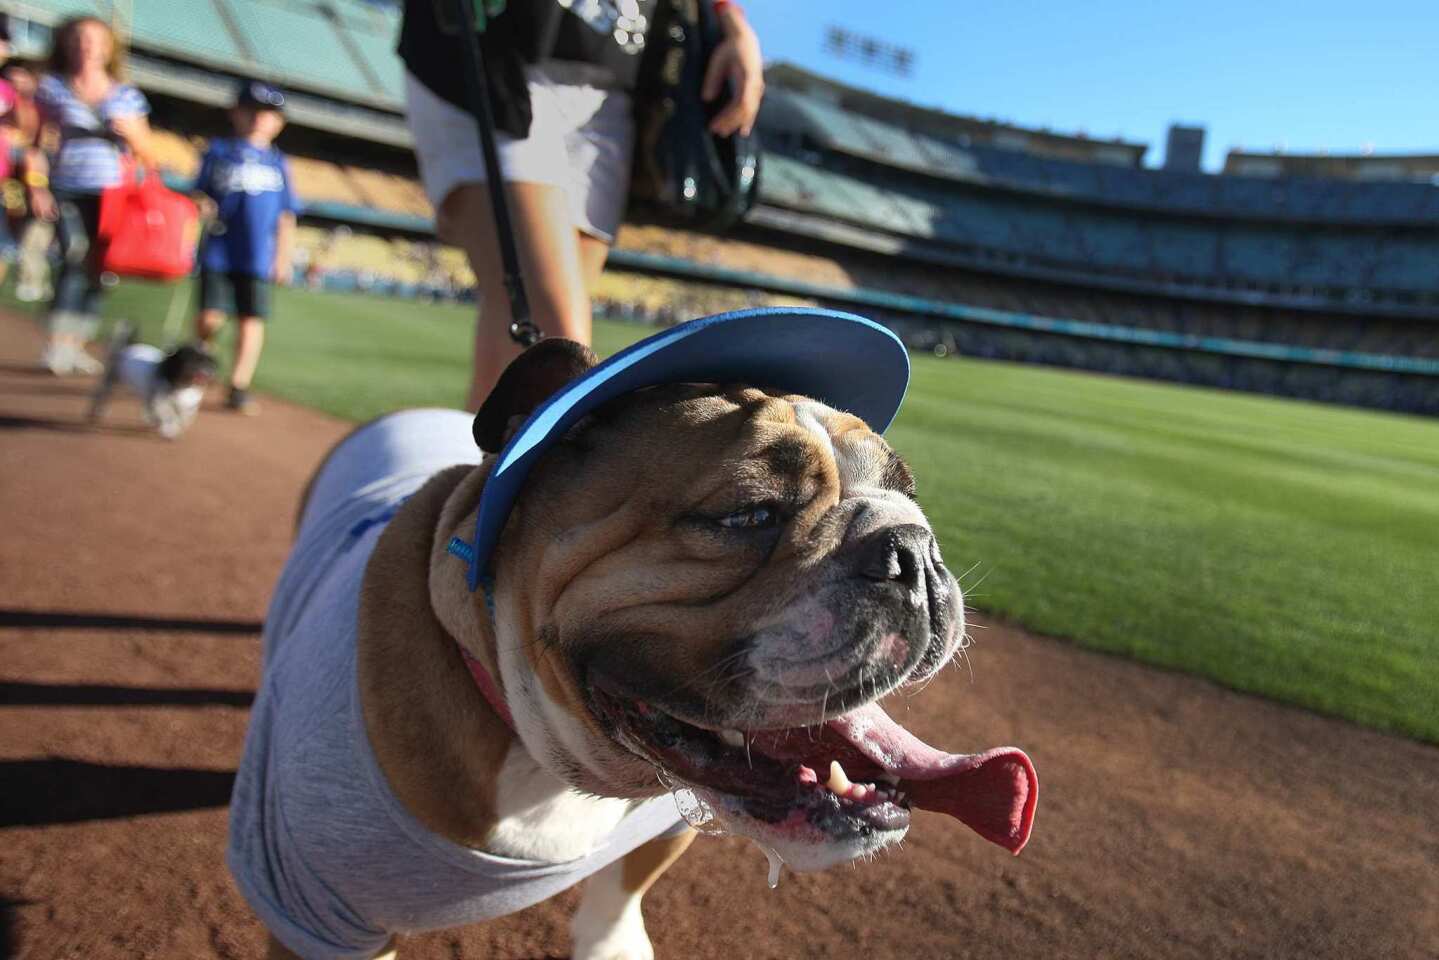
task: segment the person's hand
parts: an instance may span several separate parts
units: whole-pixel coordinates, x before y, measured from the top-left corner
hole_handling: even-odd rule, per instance
[[[703,100],[713,101],[722,91],[726,80],[730,81],[734,90],[733,99],[710,122],[709,129],[718,136],[729,136],[737,132],[747,135],[751,132],[764,91],[763,66],[758,39],[741,12],[731,6],[721,11],[720,18],[725,38],[711,55],[701,91]]]
[[[288,259],[283,259],[277,258],[272,267],[272,280],[274,284],[281,286],[289,286],[292,280],[293,270],[292,265]]]
[[[40,220],[53,223],[57,218],[58,212],[53,195],[47,187],[31,187],[29,200],[32,213]]]
[[[141,115],[138,117],[112,117],[109,121],[109,128],[130,147],[130,153],[135,154],[135,163],[141,167],[154,167],[157,174],[160,170],[150,153],[150,120]]]

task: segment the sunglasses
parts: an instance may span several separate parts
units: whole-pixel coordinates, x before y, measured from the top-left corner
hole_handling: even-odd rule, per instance
[[[246,99],[252,104],[266,107],[279,108],[285,106],[285,97],[280,91],[264,85],[255,84],[248,87]]]

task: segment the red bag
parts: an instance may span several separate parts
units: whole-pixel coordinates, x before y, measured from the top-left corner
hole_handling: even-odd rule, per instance
[[[101,269],[121,276],[168,280],[180,279],[189,275],[193,267],[199,235],[199,211],[192,200],[165,187],[156,173],[151,172],[138,182],[127,178],[127,182],[104,190],[101,195],[98,234],[102,246]]]

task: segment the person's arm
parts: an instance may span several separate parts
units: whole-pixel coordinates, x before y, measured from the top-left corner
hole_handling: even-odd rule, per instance
[[[107,117],[107,127],[124,142],[134,157],[137,165],[158,171],[152,133],[148,118],[150,107],[148,101],[138,89],[126,85],[114,95],[114,112]]]
[[[55,221],[57,211],[53,196],[49,188],[49,163],[45,151],[37,144],[33,144],[25,150],[23,182],[26,188],[28,202],[31,210],[37,218],[47,221]],[[40,139],[44,140],[47,135],[46,125],[42,125]]]
[[[710,124],[710,130],[720,136],[728,136],[737,132],[748,136],[753,126],[764,91],[763,62],[758,39],[739,6],[731,0],[720,0],[715,5],[725,38],[712,53],[702,87],[702,98],[709,102],[721,93],[726,79],[732,83],[734,95],[729,104],[714,117]]]
[[[276,230],[276,246],[275,259],[272,272],[274,282],[281,285],[288,285],[292,277],[292,266],[297,218],[300,205],[294,191],[288,161],[281,156],[280,167],[283,181],[282,190],[283,203]]]
[[[137,164],[152,170],[159,170],[153,148],[153,138],[147,115],[131,115],[113,118],[110,122],[111,129],[125,142],[135,159]]]
[[[272,273],[274,283],[281,285],[289,285],[292,277],[292,262],[297,219],[294,212],[284,211],[279,216],[276,231],[276,249]]]
[[[26,188],[27,200],[31,211],[38,219],[53,222],[57,216],[57,208],[49,188],[49,162],[47,151],[58,153],[61,139],[59,125],[52,120],[51,109],[42,83],[35,99],[38,127],[35,139],[25,150],[23,182]]]
[[[13,88],[6,81],[0,81],[0,149],[4,150],[8,158],[15,146],[21,144],[16,126],[18,98]]]
[[[197,206],[201,221],[207,224],[215,218],[218,212],[217,203],[213,194],[212,173],[215,162],[215,148],[210,144],[202,156],[201,163],[194,182],[191,187],[190,194]]]

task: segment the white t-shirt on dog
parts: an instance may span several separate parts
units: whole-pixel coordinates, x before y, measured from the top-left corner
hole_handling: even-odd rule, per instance
[[[516,860],[465,848],[426,830],[394,797],[371,751],[359,707],[355,650],[358,597],[365,566],[383,527],[404,501],[440,469],[480,459],[471,436],[472,416],[458,411],[416,410],[385,417],[349,436],[331,456],[314,482],[293,552],[278,583],[266,621],[264,641],[265,676],[255,702],[231,806],[228,864],[242,892],[269,929],[291,950],[306,958],[369,958],[393,935],[466,925],[514,912],[558,893],[652,839],[684,826],[672,797],[658,797],[624,818],[600,848],[580,859],[556,864]]]
[[[155,424],[166,437],[178,436],[196,416],[204,396],[204,386],[194,384],[172,389],[160,379],[159,368],[166,354],[157,347],[149,344],[135,343],[125,347],[115,355],[115,378],[142,398],[147,420]]]

